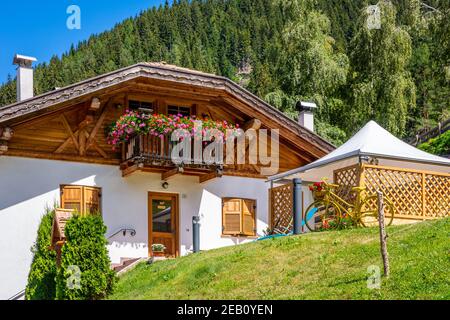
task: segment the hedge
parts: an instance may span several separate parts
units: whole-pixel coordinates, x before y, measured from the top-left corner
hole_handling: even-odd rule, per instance
[[[48,209],[45,215],[42,217],[40,225],[38,229],[37,239],[31,249],[33,255],[33,259],[28,277],[28,281],[25,293],[25,298],[28,300],[53,300],[56,295],[56,284],[55,280],[56,272],[56,255],[55,251],[49,249],[51,242],[51,235],[52,223],[54,215],[54,210]]]
[[[100,215],[83,217],[75,216],[67,222],[65,229],[66,242],[62,248],[61,259],[61,265],[58,269],[56,277],[56,298],[63,300],[95,300],[104,298],[112,292],[116,278],[114,272],[110,268],[110,261],[106,247],[107,243],[105,236],[106,228]],[[77,275],[75,274],[78,269],[80,272],[77,283]]]

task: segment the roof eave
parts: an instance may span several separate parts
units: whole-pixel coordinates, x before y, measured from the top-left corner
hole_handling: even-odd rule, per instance
[[[139,63],[134,65],[116,70],[106,74],[101,75],[55,90],[40,95],[29,99],[11,104],[0,108],[0,123],[4,123],[11,122],[15,119],[34,112],[40,111],[52,106],[87,95],[102,89],[141,77],[147,77],[160,78],[164,80],[183,82],[188,84],[211,87],[218,89],[222,89],[231,94],[238,97],[246,103],[250,105],[254,105],[266,111],[271,115],[276,117],[279,122],[283,123],[286,128],[296,134],[310,141],[326,154],[336,147],[316,134],[301,125],[244,88],[227,78],[192,70],[171,66],[148,63]]]

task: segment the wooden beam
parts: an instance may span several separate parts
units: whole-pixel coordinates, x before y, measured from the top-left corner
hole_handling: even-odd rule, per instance
[[[60,118],[63,125],[65,129],[69,134],[69,136],[71,139],[77,150],[79,150],[79,145],[77,140],[67,120],[67,119],[64,114],[61,114]]]
[[[220,116],[226,118],[221,120],[225,120],[228,118],[233,120],[233,121],[237,120],[242,122],[245,121],[244,116],[240,115],[233,111],[237,109],[229,108],[231,107],[227,104],[224,105],[224,102],[220,103],[221,101],[219,100],[215,100],[217,101],[212,101],[210,102],[214,108],[208,108],[210,113],[212,111],[218,113]]]
[[[93,140],[91,144],[94,148],[102,157],[106,159],[109,158],[105,151],[99,146],[95,140]],[[89,133],[85,131],[85,135],[87,139],[89,137]],[[86,149],[87,150],[88,146]]]
[[[218,178],[220,178],[222,175],[214,171],[215,172],[213,172],[199,176],[199,183],[201,184],[213,179]]]
[[[61,146],[57,148],[54,153],[62,153],[67,146],[72,140],[71,137],[68,137],[63,144],[59,145]],[[85,122],[82,126],[80,125],[78,130],[73,133],[76,138],[78,138],[78,136],[81,130],[84,129],[87,125]]]
[[[7,152],[8,150],[8,146],[7,141],[3,140],[0,140],[0,155],[1,155]]]
[[[95,157],[90,157],[86,156],[82,157],[77,155],[69,154],[58,154],[26,150],[12,149],[10,148],[6,155],[9,156],[25,157],[30,158],[48,159],[51,160],[60,160],[76,162],[81,162],[101,164],[117,165],[121,164],[119,159],[112,159],[110,158],[106,159]]]
[[[67,139],[63,138],[55,138],[38,135],[31,135],[20,133],[16,133],[14,136],[15,141],[16,143],[18,139],[21,140],[25,140],[41,142],[57,143],[60,144],[62,143]]]
[[[86,153],[86,133],[85,129],[81,129],[78,135],[79,153],[80,156],[84,156]]]
[[[0,139],[6,141],[7,141],[11,139],[14,133],[12,129],[8,127],[3,127],[5,128],[0,128]]]
[[[260,129],[262,125],[262,123],[259,119],[253,118],[244,124],[243,128],[244,132],[251,129],[256,131]],[[246,161],[248,157],[249,159],[249,150],[250,142],[254,139],[254,135],[249,135],[248,138],[244,138],[245,148],[245,159]],[[245,166],[245,164],[237,164],[237,166],[238,170],[242,170]],[[252,167],[256,170],[257,166],[254,164],[252,164]],[[238,160],[236,154],[236,161]],[[258,136],[258,131],[257,134]]]
[[[174,176],[179,173],[180,173],[180,169],[178,167],[171,170],[167,171],[166,171],[161,174],[161,177],[162,181],[166,181],[170,178]]]
[[[98,131],[103,123],[105,118],[107,114],[109,101],[108,102],[104,108],[101,115],[100,116],[95,125],[94,128],[91,133],[86,144],[88,149],[91,146],[92,142],[95,138],[96,134],[97,136]]]
[[[132,174],[137,171],[138,171],[139,168],[137,164],[130,166],[125,169],[122,170],[122,177],[126,177]]]
[[[58,116],[58,113],[62,112],[71,111],[78,107],[82,103],[94,96],[98,96],[102,100],[115,95],[123,94],[127,91],[131,89],[131,85],[123,85],[117,89],[110,89],[104,94],[98,94],[98,92],[87,96],[83,96],[70,100],[65,100],[64,102],[56,104],[50,108],[46,108],[43,110],[37,112],[37,114],[33,113],[33,115],[25,115],[15,120],[11,120],[7,121],[14,128],[20,126],[21,128],[32,127],[41,123],[47,122],[49,117]]]
[[[100,98],[95,97],[93,98],[92,99],[90,105],[89,110],[94,111],[96,111],[100,109],[101,103],[99,99]]]
[[[261,128],[262,124],[262,123],[259,119],[253,118],[244,124],[243,129],[244,131],[247,130],[251,129],[258,130]]]

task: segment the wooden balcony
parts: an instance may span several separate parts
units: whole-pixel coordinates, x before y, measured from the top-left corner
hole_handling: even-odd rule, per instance
[[[154,172],[161,173],[163,182],[167,180],[174,175],[179,174],[198,176],[200,183],[217,177],[221,177],[224,165],[215,163],[207,163],[203,161],[194,162],[194,151],[193,140],[191,143],[191,157],[188,159],[183,159],[183,164],[178,164],[174,163],[171,156],[174,146],[179,143],[170,140],[170,135],[167,135],[162,138],[148,134],[146,135],[138,135],[133,137],[127,142],[122,145],[122,163],[121,167],[123,176],[125,177],[137,171]],[[202,144],[202,153],[206,146]]]

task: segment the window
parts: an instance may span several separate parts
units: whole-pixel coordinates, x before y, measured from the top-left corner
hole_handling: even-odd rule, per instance
[[[233,235],[256,236],[256,201],[250,199],[228,198],[224,198],[222,206],[223,206],[222,215],[222,233],[225,235]]]
[[[172,233],[172,218],[171,220],[173,207],[172,199],[152,199],[152,231],[155,232]]]
[[[168,115],[176,115],[180,114],[183,116],[190,116],[191,114],[191,108],[187,106],[179,106],[169,105],[168,108]]]
[[[74,209],[82,215],[97,214],[101,214],[101,188],[84,186],[72,185],[60,185],[61,201],[61,207],[64,209]]]
[[[153,103],[149,102],[133,100],[129,100],[128,102],[128,106],[130,110],[138,110],[142,111],[153,112]]]

